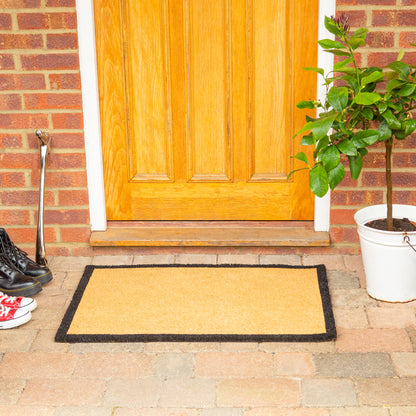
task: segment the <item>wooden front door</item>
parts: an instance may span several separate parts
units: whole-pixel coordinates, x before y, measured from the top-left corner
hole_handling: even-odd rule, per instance
[[[95,15],[107,214],[109,220],[313,220],[313,198],[308,186],[307,171],[300,172],[287,181],[286,175],[298,164],[292,157],[300,149],[291,137],[304,123],[304,112],[295,108],[296,101],[316,97],[316,76],[301,67],[316,65],[316,52],[318,0],[95,0]]]

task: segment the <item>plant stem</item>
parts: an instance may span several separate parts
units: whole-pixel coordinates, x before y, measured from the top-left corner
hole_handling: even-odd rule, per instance
[[[386,168],[386,173],[387,195],[387,231],[393,231],[392,198],[392,174],[391,176],[392,168],[392,156],[393,140],[394,139],[390,138],[385,141],[385,146],[386,150],[385,154]]]

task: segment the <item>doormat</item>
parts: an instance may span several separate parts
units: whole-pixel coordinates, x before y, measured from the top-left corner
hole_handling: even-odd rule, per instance
[[[176,341],[202,342],[248,341],[255,342],[279,341],[294,342],[328,341],[337,337],[329,293],[325,265],[303,267],[275,265],[271,266],[227,265],[143,265],[138,266],[87,266],[55,338],[56,342],[169,342]]]

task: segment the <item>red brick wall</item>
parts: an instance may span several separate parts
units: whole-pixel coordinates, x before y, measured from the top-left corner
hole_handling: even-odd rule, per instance
[[[354,28],[367,27],[370,31],[367,40],[369,46],[361,53],[361,64],[365,66],[383,66],[397,57],[397,53],[402,47],[406,52],[403,61],[416,65],[416,48],[410,47],[409,42],[416,43],[416,0],[337,0],[337,14],[345,13],[350,16],[350,23]],[[362,206],[373,204],[385,203],[386,199],[384,172],[384,145],[379,145],[371,149],[364,161],[364,169],[358,181],[350,180],[349,173],[343,182],[332,195],[331,208],[331,239],[334,247],[340,250],[356,250],[358,239],[353,218],[354,212]],[[393,166],[393,180],[394,192],[393,197],[395,203],[416,204],[416,133],[408,140],[395,143]]]
[[[36,231],[39,171],[39,147],[34,132],[38,128],[47,130],[53,135],[52,150],[48,160],[46,183],[45,234],[48,255],[91,254],[88,242],[90,232],[84,146],[76,21],[75,0],[0,0],[0,226],[4,226],[18,245],[33,254]],[[337,13],[345,12],[350,15],[351,24],[355,27],[364,26],[370,28],[369,47],[361,54],[362,65],[383,65],[403,47],[406,51],[405,59],[416,64],[416,53],[408,46],[409,42],[416,42],[416,0],[337,0]],[[357,252],[358,247],[353,215],[356,209],[371,203],[381,203],[385,201],[383,170],[383,152],[381,147],[372,149],[365,162],[364,172],[357,182],[347,178],[332,195],[331,228],[332,249],[323,251]],[[395,199],[399,202],[416,204],[415,137],[395,147],[394,164]]]
[[[45,237],[48,255],[70,255],[79,242],[87,246],[89,237],[89,219],[83,131],[75,0],[0,0],[0,142],[1,146],[0,163],[0,225],[6,228],[15,242],[22,248],[33,254],[36,235],[40,157],[38,141],[33,131],[43,129],[52,135],[51,152],[47,161],[45,205]]]

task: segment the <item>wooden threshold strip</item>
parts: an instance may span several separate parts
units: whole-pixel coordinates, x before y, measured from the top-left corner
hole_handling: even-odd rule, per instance
[[[197,225],[193,224],[185,226],[170,224],[166,226],[153,224],[147,225],[121,226],[109,226],[106,231],[93,231],[89,242],[93,246],[181,246],[185,247],[196,246],[210,246],[225,247],[229,246],[284,247],[298,246],[321,247],[330,245],[329,232],[316,232],[312,229],[297,227],[289,228],[285,227],[257,225],[253,226],[233,226],[217,224],[211,225]]]

